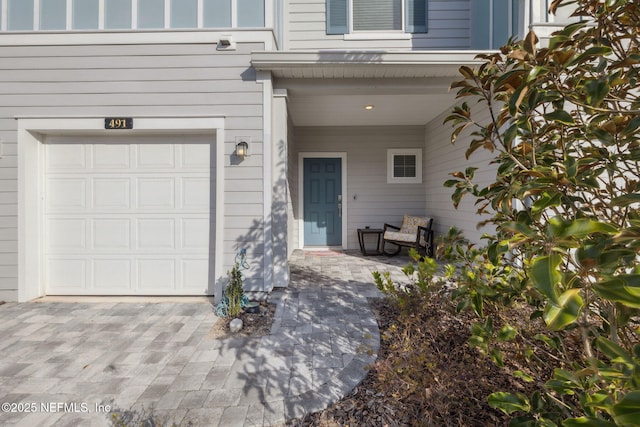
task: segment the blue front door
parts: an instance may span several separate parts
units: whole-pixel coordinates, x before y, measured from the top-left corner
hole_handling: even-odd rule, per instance
[[[342,226],[341,209],[342,197],[341,193],[342,183],[341,175],[342,163],[342,158],[305,158],[303,171],[304,195],[304,246],[342,246]]]

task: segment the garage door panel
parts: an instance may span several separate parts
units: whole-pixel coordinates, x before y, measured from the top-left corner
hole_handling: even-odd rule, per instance
[[[127,250],[131,250],[131,225],[129,219],[115,219],[101,218],[99,219],[94,219],[92,232],[93,240],[93,248],[99,250],[111,250],[116,249]]]
[[[74,144],[65,144],[63,145],[53,144],[47,146],[46,166],[48,171],[65,170],[71,170],[86,169],[87,163],[87,149],[84,145]]]
[[[47,222],[48,240],[48,248],[53,250],[60,249],[68,251],[73,250],[78,251],[82,251],[87,248],[86,241],[86,220],[78,218],[68,218],[66,219],[49,219]]]
[[[137,220],[137,246],[139,249],[155,251],[155,250],[176,249],[175,236],[175,220],[171,218],[159,219],[161,218],[147,218]]]
[[[130,259],[94,259],[92,263],[93,286],[99,289],[122,290],[132,290],[131,269],[132,263]]]
[[[149,177],[151,178],[139,178],[137,181],[137,200],[136,207],[140,209],[173,209],[175,206],[175,197],[174,193],[175,187],[175,179],[173,178]]]
[[[46,194],[46,207],[47,211],[51,211],[60,210],[65,211],[70,210],[83,210],[87,208],[86,197],[86,180],[83,178],[58,178],[48,180],[45,188]]]
[[[126,169],[130,168],[131,162],[130,144],[96,144],[91,146],[93,170],[97,170]]]
[[[118,179],[104,177],[106,178],[97,178],[92,180],[92,190],[93,199],[92,208],[99,211],[106,210],[126,210],[131,208],[130,199],[130,194],[131,180],[127,178]]]
[[[191,210],[195,210],[207,212],[209,208],[210,198],[209,192],[210,184],[208,177],[195,177],[193,178],[184,178],[181,180],[182,188],[181,195],[182,193],[182,207]]]
[[[163,290],[163,291],[175,289],[175,274],[176,262],[172,259],[164,259],[142,259],[137,261],[137,267],[139,288],[145,290]]]
[[[62,258],[54,257],[47,260],[46,270],[48,285],[57,289],[67,291],[80,291],[81,294],[86,288],[87,260],[75,258]]]
[[[45,145],[45,261],[47,294],[136,295],[205,295],[209,287],[210,266],[213,261],[213,243],[209,239],[215,207],[210,204],[215,175],[212,145],[203,136],[179,136],[180,144],[172,137],[151,137],[133,138],[126,136],[121,138],[77,137],[55,137]]]
[[[207,289],[203,289],[203,283],[207,283],[207,279],[209,271],[208,259],[205,258],[201,259],[182,259],[182,274],[184,287],[187,289],[198,290],[205,293]]]
[[[174,145],[170,144],[140,144],[136,146],[137,150],[137,167],[141,169],[158,168],[166,169],[167,168],[175,168],[175,160]]]
[[[208,231],[209,227],[209,218],[205,217],[199,218],[186,218],[181,220],[182,230],[181,234],[182,238],[182,248],[189,249],[207,249],[209,242],[209,235],[202,232],[204,231]]]
[[[182,158],[181,167],[190,169],[197,168],[201,168],[208,169],[210,162],[210,146],[203,144],[197,145],[186,145],[182,147]]]

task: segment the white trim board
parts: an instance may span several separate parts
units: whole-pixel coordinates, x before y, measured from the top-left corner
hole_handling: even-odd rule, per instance
[[[341,172],[342,176],[342,218],[342,249],[347,249],[348,202],[347,191],[347,152],[300,152],[298,155],[298,198],[299,216],[298,220],[299,242],[299,248],[305,248],[304,235],[304,158],[340,158],[342,162]],[[319,249],[315,247],[313,249]]]
[[[276,46],[273,31],[269,29],[259,30],[253,29],[243,30],[234,28],[220,31],[201,30],[197,29],[191,30],[105,30],[57,32],[45,32],[3,33],[0,39],[0,46],[23,46],[36,45],[41,46],[64,45],[96,45],[151,44],[209,44],[215,46],[222,37],[231,35],[235,43],[265,43],[265,50],[271,50]]]
[[[215,282],[208,285],[218,300],[221,294],[224,277],[223,261],[224,199],[224,171],[225,167],[224,136],[225,119],[219,116],[201,117],[134,117],[135,129],[124,131],[120,130],[110,131],[104,129],[104,118],[96,117],[29,117],[17,118],[18,126],[18,300],[24,302],[45,295],[43,256],[41,251],[43,238],[44,151],[43,142],[47,135],[109,134],[122,135],[130,135],[188,133],[209,134],[216,139],[216,232],[214,268],[213,277]]]
[[[263,242],[264,248],[263,273],[264,282],[263,289],[270,291],[273,289],[273,282],[272,225],[273,217],[272,206],[273,198],[272,177],[273,173],[272,164],[272,105],[273,87],[270,73],[266,72],[258,72],[256,78],[256,83],[262,84],[263,94],[263,212],[264,238]]]

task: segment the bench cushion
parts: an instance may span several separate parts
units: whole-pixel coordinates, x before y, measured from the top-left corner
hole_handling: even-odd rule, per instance
[[[417,232],[418,226],[426,227],[430,219],[423,217],[419,217],[407,215],[405,213],[403,220],[401,228],[399,233],[404,233],[413,234],[414,236],[413,240],[415,241],[415,235]]]
[[[384,240],[391,241],[411,243],[411,244],[415,243],[416,239],[416,233],[405,233],[389,231],[386,231],[383,236]],[[426,241],[422,235],[420,238],[420,245],[426,246]]]
[[[390,231],[386,231],[384,234],[384,239],[387,240],[399,241],[403,242],[407,242],[411,243],[416,241],[416,234],[398,232]]]

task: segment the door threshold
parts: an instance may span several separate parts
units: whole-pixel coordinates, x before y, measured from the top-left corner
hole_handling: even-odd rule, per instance
[[[323,257],[330,256],[328,257],[335,256],[344,256],[346,251],[341,247],[305,247],[302,252],[307,256],[316,256]]]

